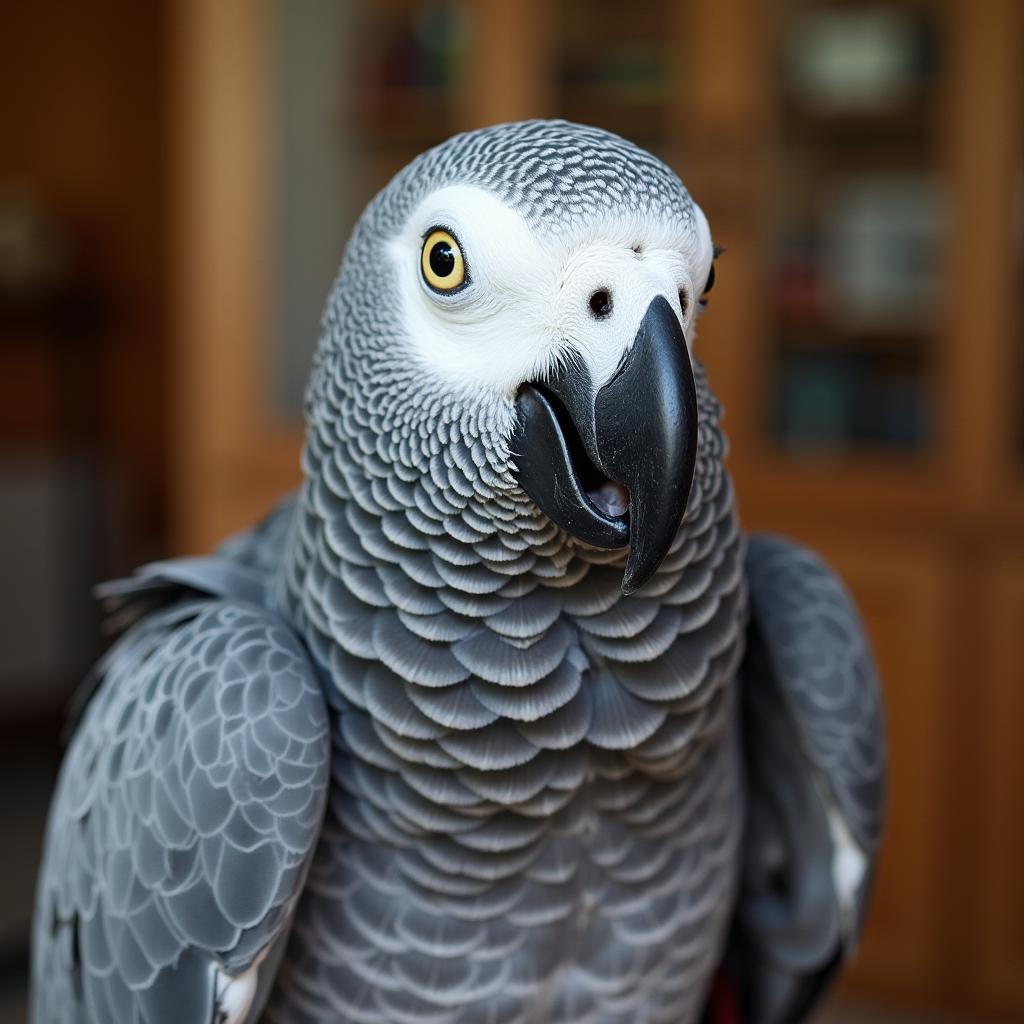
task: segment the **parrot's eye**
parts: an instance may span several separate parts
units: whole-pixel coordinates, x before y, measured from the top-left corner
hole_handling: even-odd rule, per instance
[[[439,228],[434,228],[426,235],[421,254],[421,269],[423,277],[428,286],[437,292],[450,293],[466,283],[467,277],[465,263],[462,251],[456,238],[449,231]]]

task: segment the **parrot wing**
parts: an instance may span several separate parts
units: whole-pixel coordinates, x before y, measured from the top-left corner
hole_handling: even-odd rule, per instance
[[[150,563],[137,569],[132,576],[101,583],[93,590],[101,605],[103,630],[107,636],[116,637],[153,612],[170,604],[191,592],[243,600],[258,605],[265,605],[271,578],[296,507],[296,496],[292,494],[281,500],[259,524],[226,538],[214,555],[178,558]],[[107,659],[102,659],[72,695],[63,736],[65,743],[69,740],[85,709],[102,680]]]
[[[286,535],[294,516],[297,500],[294,493],[279,502],[259,523],[224,540],[214,555],[154,562],[137,569],[132,576],[103,583],[95,588],[104,616],[104,629],[110,635],[118,635],[150,612],[167,604],[188,590],[209,594],[239,598],[258,604],[264,604],[270,580],[286,542]]]
[[[38,889],[33,942],[33,1021],[236,1024],[256,1018],[269,989],[320,829],[330,772],[329,722],[321,687],[306,651],[286,623],[252,601],[230,593],[254,594],[258,578],[222,560],[189,560],[146,570],[121,592],[123,609],[141,600],[148,609],[161,590],[173,598],[145,614],[114,646],[97,669],[92,689],[67,753],[50,813]]]
[[[812,552],[777,537],[753,536],[745,560],[751,609],[747,654],[741,672],[741,697],[748,798],[742,876],[725,971],[738,986],[744,1021],[754,1024],[787,1024],[804,1019],[855,944],[861,926],[880,837],[884,808],[886,754],[880,686],[867,639],[852,600],[839,580]]]

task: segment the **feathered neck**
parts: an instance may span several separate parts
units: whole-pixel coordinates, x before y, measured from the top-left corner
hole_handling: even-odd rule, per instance
[[[331,682],[337,705],[362,715],[389,754],[417,763],[491,770],[526,764],[544,750],[566,749],[585,741],[601,749],[625,752],[667,771],[681,754],[678,744],[658,744],[678,708],[714,693],[735,659],[737,617],[742,616],[741,544],[730,484],[722,464],[726,444],[718,426],[718,405],[701,380],[700,448],[690,505],[672,551],[644,590],[626,599],[619,590],[624,553],[586,550],[539,514],[525,496],[504,484],[471,423],[451,421],[417,447],[401,431],[382,436],[369,422],[358,431],[344,413],[314,417],[305,454],[307,477],[292,523],[277,587],[278,602],[302,633]]]

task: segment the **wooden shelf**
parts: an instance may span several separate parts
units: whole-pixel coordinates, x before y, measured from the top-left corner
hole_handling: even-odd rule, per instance
[[[878,110],[856,108],[832,110],[818,108],[792,95],[784,96],[782,104],[782,128],[792,141],[807,145],[831,146],[845,144],[857,145],[881,143],[903,147],[935,139],[933,103],[926,86],[894,107]]]
[[[863,327],[826,320],[787,318],[783,316],[777,322],[777,343],[780,349],[790,350],[819,349],[827,351],[845,351],[878,355],[890,354],[901,357],[927,355],[929,349],[935,345],[934,332],[923,326],[918,329],[885,328],[870,326]]]

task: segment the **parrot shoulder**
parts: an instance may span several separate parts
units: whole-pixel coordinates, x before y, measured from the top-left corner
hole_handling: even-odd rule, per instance
[[[288,624],[258,604],[240,598],[199,594],[183,579],[175,600],[145,615],[120,638],[98,668],[95,688],[71,740],[51,809],[38,890],[33,941],[34,1020],[172,1021],[199,1020],[237,1024],[254,1019],[267,995],[320,830],[330,774],[329,721],[321,686],[309,656]],[[165,573],[179,577],[234,572],[230,565],[170,562]]]

